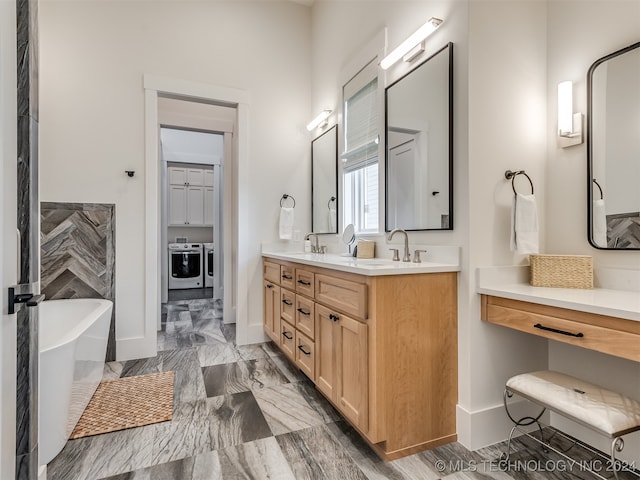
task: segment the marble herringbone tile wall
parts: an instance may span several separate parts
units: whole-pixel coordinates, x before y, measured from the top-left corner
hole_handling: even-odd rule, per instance
[[[607,216],[608,232],[608,246],[620,248],[640,248],[640,212],[633,213]]]
[[[110,204],[60,203],[42,202],[41,210],[41,288],[47,299],[90,298],[102,298],[110,300],[115,303],[115,206]],[[115,307],[113,310],[106,356],[107,361],[115,359]]]

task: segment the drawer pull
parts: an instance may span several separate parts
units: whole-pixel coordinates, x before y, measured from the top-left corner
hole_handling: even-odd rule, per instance
[[[267,284],[266,287],[270,289],[273,288],[273,285],[269,284]]]
[[[298,308],[297,311],[303,315],[308,316],[310,316],[310,312],[305,311],[301,308]]]
[[[577,337],[579,338],[584,337],[584,333],[574,333],[550,327],[547,327],[539,323],[534,325],[534,328],[538,328],[539,329],[556,333],[568,336]]]
[[[282,334],[285,338],[289,340],[293,339],[293,335],[292,337],[289,333],[290,332],[284,331],[283,330]]]
[[[335,322],[336,321],[338,321],[340,317],[334,314],[329,314],[329,319]]]
[[[303,353],[308,356],[311,355],[311,352],[305,350],[303,345],[299,345],[298,348]]]
[[[280,277],[283,279],[288,280],[292,280],[293,278],[292,276],[285,274],[284,274]]]
[[[284,299],[283,298],[282,303],[288,306],[292,306],[293,304],[294,303],[288,300]]]
[[[305,286],[310,286],[311,284],[312,283],[303,280],[299,280],[296,282]]]

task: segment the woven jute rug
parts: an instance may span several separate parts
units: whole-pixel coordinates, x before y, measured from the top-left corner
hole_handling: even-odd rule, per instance
[[[69,438],[74,439],[127,429],[171,420],[173,411],[174,371],[120,378],[101,382]]]

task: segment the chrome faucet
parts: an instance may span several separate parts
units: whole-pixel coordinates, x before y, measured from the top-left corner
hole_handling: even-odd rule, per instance
[[[408,262],[410,261],[410,257],[408,240],[408,236],[407,232],[402,229],[397,228],[392,230],[389,234],[387,238],[388,241],[390,241],[396,233],[400,232],[400,233],[404,234],[404,249],[403,262]]]
[[[314,236],[315,240],[312,244],[312,253],[321,253],[321,250],[319,244],[319,235],[312,232],[310,232],[305,235],[305,241],[310,240],[310,236]]]

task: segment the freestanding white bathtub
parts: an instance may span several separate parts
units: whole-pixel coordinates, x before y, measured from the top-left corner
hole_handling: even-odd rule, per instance
[[[103,373],[108,335],[113,303],[109,300],[95,299],[46,300],[40,304],[39,311],[39,463],[43,465],[48,463],[61,451],[101,380]]]

